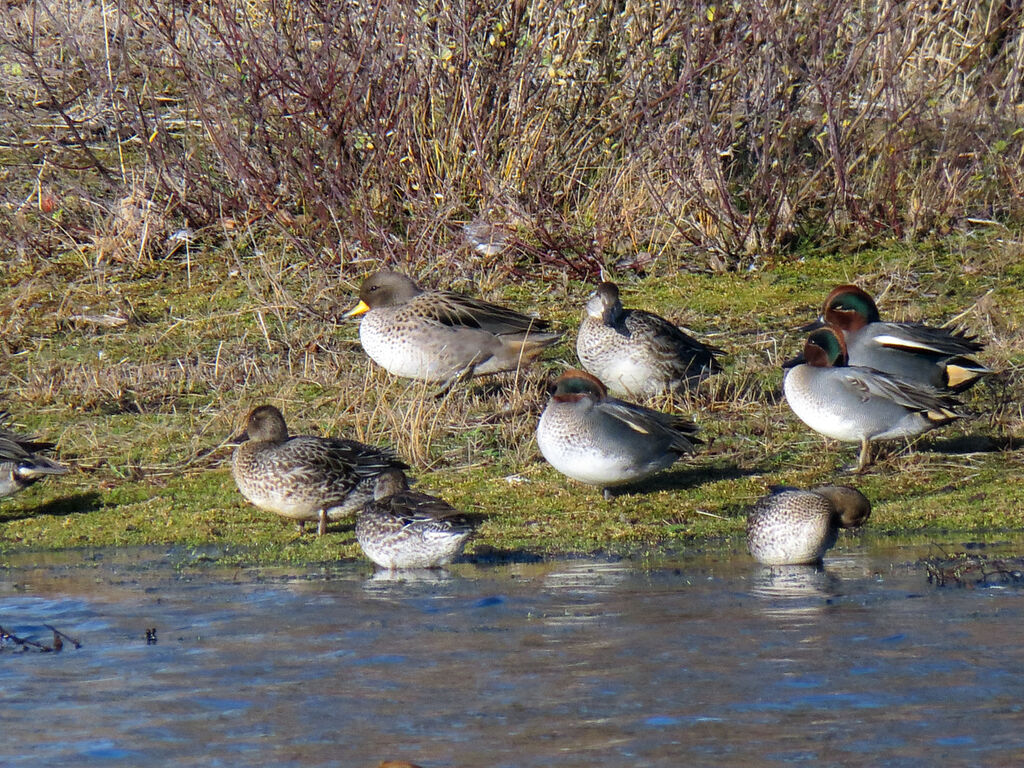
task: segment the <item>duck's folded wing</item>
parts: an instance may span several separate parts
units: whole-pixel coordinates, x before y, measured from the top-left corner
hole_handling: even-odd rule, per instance
[[[439,291],[434,293],[423,295],[421,309],[432,319],[447,326],[462,326],[481,329],[497,335],[545,330],[549,324],[543,320],[526,316],[511,309],[450,292]]]
[[[652,349],[659,358],[674,364],[676,368],[684,372],[696,370],[706,367],[713,373],[722,369],[715,357],[724,353],[721,349],[710,346],[690,336],[673,324],[658,316],[647,313],[639,314],[634,313],[630,319],[635,318],[633,324],[635,331],[649,336]],[[631,325],[627,319],[627,329]]]
[[[673,447],[690,453],[696,444],[703,442],[695,437],[699,429],[697,425],[684,417],[664,413],[609,397],[598,406],[603,414],[624,424],[637,433],[654,437],[667,436],[671,438]]]
[[[54,447],[53,442],[40,441],[32,437],[16,434],[5,428],[0,428],[0,441],[4,441],[6,445],[13,444],[28,454],[44,451],[48,451]],[[6,423],[9,417],[6,411],[0,411],[0,423]]]
[[[960,409],[961,403],[954,397],[944,394],[933,388],[910,382],[870,368],[855,366],[837,369],[843,371],[845,385],[858,394],[865,402],[871,397],[877,397],[890,401],[910,410],[923,413],[933,420],[948,420],[967,416],[966,412]]]
[[[46,475],[66,474],[69,470],[64,466],[44,456],[33,453],[25,449],[25,443],[16,439],[12,440],[6,436],[0,436],[0,462],[9,462],[16,466],[18,475],[24,479],[36,478]]]
[[[389,469],[395,468],[404,470],[410,468],[389,449],[365,444],[357,441],[338,438],[324,438],[320,444],[325,450],[321,451],[323,461],[330,464],[341,472],[349,472],[359,478],[373,477]]]
[[[978,352],[984,348],[984,344],[976,340],[976,336],[972,335],[961,329],[938,328],[915,323],[872,323],[872,342],[880,346],[942,357],[951,356],[963,356]]]
[[[378,509],[384,510],[391,516],[405,525],[421,525],[429,523],[454,531],[472,529],[480,521],[480,516],[461,512],[440,498],[414,491],[404,491],[374,502]]]

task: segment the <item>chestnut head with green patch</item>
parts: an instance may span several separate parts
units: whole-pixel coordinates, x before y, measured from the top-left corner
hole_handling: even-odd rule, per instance
[[[552,399],[558,402],[577,402],[588,397],[599,403],[607,397],[607,390],[601,381],[587,372],[575,369],[565,371],[552,385],[551,392]]]
[[[879,322],[880,318],[877,306],[871,296],[865,291],[854,285],[840,285],[831,291],[824,304],[822,315],[824,322],[846,331],[854,331],[870,323]]]
[[[841,332],[831,327],[826,327],[811,334],[806,340],[803,353],[803,358],[808,365],[819,367],[840,367],[848,365],[848,357],[846,345]]]
[[[846,345],[841,331],[830,326],[826,326],[812,333],[806,340],[802,353],[796,357],[783,363],[782,368],[791,368],[801,364],[805,364],[817,367],[840,367],[848,365],[848,357]]]

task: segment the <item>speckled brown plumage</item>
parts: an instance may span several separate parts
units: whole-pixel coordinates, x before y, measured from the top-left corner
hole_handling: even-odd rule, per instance
[[[244,497],[256,506],[303,524],[308,521],[318,520],[318,532],[323,533],[327,520],[336,520],[354,512],[371,498],[378,475],[392,469],[401,470],[408,467],[389,450],[346,439],[309,436],[289,437],[283,415],[277,408],[267,405],[255,409],[248,415],[246,431],[234,439],[240,442],[233,455],[232,470],[237,486]]]
[[[360,303],[346,314],[351,317],[363,315],[360,325],[360,341],[369,357],[394,375],[421,380],[449,384],[461,376],[495,373],[525,367],[560,338],[560,334],[542,332],[548,326],[545,321],[523,315],[510,309],[451,292],[423,290],[406,275],[382,270],[366,280],[360,289]]]
[[[357,519],[356,528],[357,539],[365,555],[379,566],[389,569],[433,568],[449,563],[462,552],[463,547],[479,521],[479,516],[469,515],[460,512],[441,499],[427,494],[409,490],[405,477],[401,472],[392,471],[382,474],[377,481],[373,500],[365,504]]]
[[[860,491],[847,486],[821,486],[808,490],[781,488],[758,500],[748,513],[747,526],[748,549],[755,559],[769,565],[794,565],[819,563],[826,551],[834,545],[839,528],[853,528],[862,525],[870,515],[870,502]]]
[[[594,291],[586,305],[576,341],[577,354],[583,367],[602,381],[613,394],[632,397],[644,397],[681,390],[722,369],[715,356],[722,351],[697,341],[664,318],[647,311],[624,309],[620,303],[619,290],[615,284],[605,281]]]

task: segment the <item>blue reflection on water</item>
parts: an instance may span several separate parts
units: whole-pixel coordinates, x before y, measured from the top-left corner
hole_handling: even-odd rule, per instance
[[[1012,641],[1024,615],[1020,590],[926,590],[921,570],[891,564],[913,560],[899,553],[847,552],[840,563],[821,569],[764,569],[742,558],[694,557],[638,568],[627,562],[577,559],[487,567],[455,566],[448,573],[369,578],[363,565],[302,572],[191,573],[184,580],[160,558],[119,567],[114,553],[77,570],[71,563],[50,571],[29,565],[0,572],[0,625],[20,635],[50,643],[49,623],[83,640],[83,648],[55,654],[0,652],[1,764],[206,765],[374,765],[382,759],[405,759],[427,766],[651,766],[796,764],[843,765],[847,756],[884,765],[948,764],[952,754],[969,764],[1010,764],[1024,746],[1019,720],[1024,654]],[[158,627],[158,644],[145,644],[145,629]]]

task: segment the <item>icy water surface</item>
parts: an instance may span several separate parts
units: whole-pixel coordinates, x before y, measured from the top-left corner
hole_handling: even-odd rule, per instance
[[[457,564],[448,572],[402,582],[376,578],[361,564],[289,570],[174,567],[181,557],[161,552],[20,557],[0,571],[0,625],[18,635],[50,643],[49,623],[83,642],[58,654],[19,653],[7,642],[0,653],[0,766],[376,766],[381,759],[404,759],[426,766],[861,766],[1011,766],[1024,764],[1024,588],[936,589],[914,561],[937,550],[883,543],[846,549],[832,557],[824,570],[761,568],[740,551],[625,561],[568,560],[491,566]],[[155,626],[159,642],[147,646],[144,631]]]

